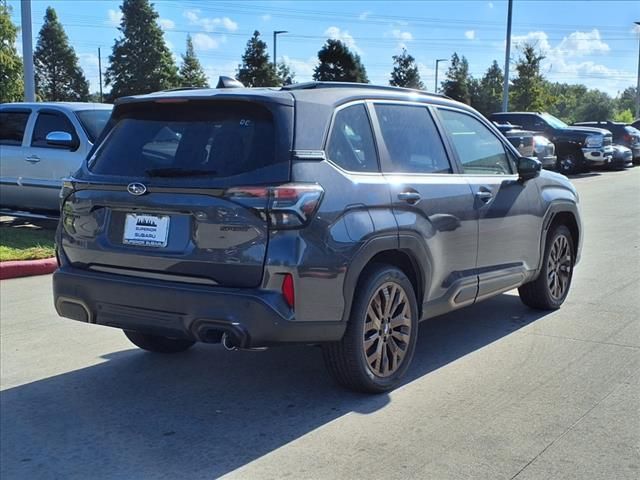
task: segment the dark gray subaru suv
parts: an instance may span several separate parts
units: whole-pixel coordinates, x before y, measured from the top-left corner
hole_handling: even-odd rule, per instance
[[[76,320],[120,328],[135,345],[154,352],[180,352],[197,342],[222,342],[227,349],[252,349],[293,342],[321,344],[328,369],[339,383],[360,391],[379,392],[396,387],[412,362],[419,322],[518,287],[523,303],[534,308],[556,309],[565,301],[583,240],[576,190],[564,176],[541,170],[538,161],[520,156],[491,123],[469,107],[443,97],[399,88],[333,83],[308,83],[273,89],[228,88],[168,91],[121,99],[116,105],[110,122],[82,168],[64,185],[57,251],[60,266],[54,276],[55,307],[60,315]]]

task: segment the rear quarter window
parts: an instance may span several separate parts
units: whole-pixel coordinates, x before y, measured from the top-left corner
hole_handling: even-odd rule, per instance
[[[10,111],[0,111],[0,145],[13,145],[18,146],[22,145],[26,126],[30,113],[27,111],[14,112]]]

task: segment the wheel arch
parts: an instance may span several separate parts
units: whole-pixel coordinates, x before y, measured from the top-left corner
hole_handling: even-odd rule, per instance
[[[577,204],[566,201],[552,203],[548,209],[543,224],[543,230],[541,235],[540,250],[540,259],[536,275],[540,272],[549,235],[555,226],[562,224],[567,226],[571,232],[573,245],[577,264],[579,260],[582,242],[583,241],[582,234],[583,234]]]
[[[420,319],[422,315],[422,306],[425,294],[429,286],[425,268],[423,266],[424,262],[418,259],[425,258],[410,245],[402,245],[398,243],[398,236],[384,237],[375,239],[367,243],[352,262],[347,273],[344,286],[345,306],[343,314],[343,320],[348,321],[351,311],[355,294],[370,268],[375,265],[385,264],[398,268],[407,276],[413,287],[417,301]]]

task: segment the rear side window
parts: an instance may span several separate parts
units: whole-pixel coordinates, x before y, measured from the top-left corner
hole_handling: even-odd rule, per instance
[[[275,131],[271,113],[262,107],[218,102],[217,106],[208,104],[198,106],[182,105],[160,105],[154,104],[134,106],[116,121],[115,125],[89,161],[89,168],[93,173],[103,175],[133,177],[186,177],[221,178],[250,173],[254,176],[252,184],[270,181],[259,172],[275,163]]]
[[[51,112],[40,112],[37,118],[31,143],[32,147],[60,148],[65,149],[68,147],[60,146],[53,146],[48,144],[45,137],[50,133],[56,131],[69,133],[73,139],[77,141],[77,135],[75,129],[67,117],[63,114]]]
[[[328,144],[327,152],[329,159],[346,170],[356,172],[378,172],[378,161],[369,119],[363,104],[358,104],[341,109],[336,113],[333,126]]]
[[[488,128],[478,120],[467,114],[449,110],[440,110],[440,114],[444,127],[448,131],[463,168],[464,173],[473,174],[507,175],[512,173],[510,164],[504,146]]]
[[[389,154],[391,164],[388,168],[391,172],[404,173],[451,173],[451,168],[438,132],[427,108],[419,106],[376,104],[375,109],[383,138]]]
[[[26,126],[30,113],[26,111],[24,112],[1,111],[0,114],[0,144],[5,145],[15,145],[20,146],[22,143]]]

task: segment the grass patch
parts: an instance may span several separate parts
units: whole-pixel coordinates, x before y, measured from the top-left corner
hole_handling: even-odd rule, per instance
[[[53,230],[36,228],[27,226],[8,226],[2,225],[0,228],[0,262],[18,260],[29,260],[49,258],[54,256],[54,239],[55,231]]]

